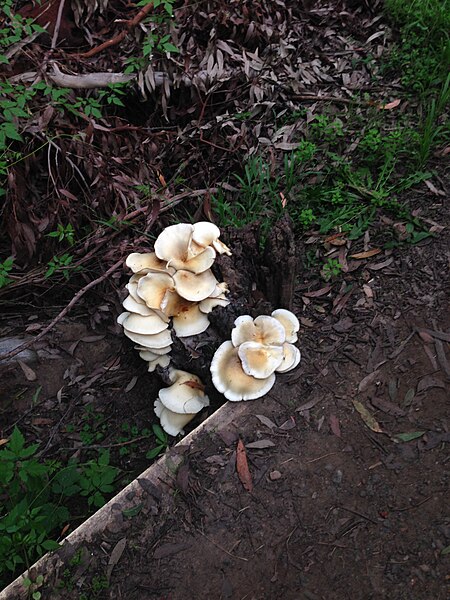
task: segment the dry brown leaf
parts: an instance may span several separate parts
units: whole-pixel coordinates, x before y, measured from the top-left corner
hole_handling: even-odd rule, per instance
[[[249,470],[246,453],[245,446],[240,438],[237,445],[236,464],[236,469],[240,480],[243,486],[248,492],[252,492],[253,488],[252,478]]]
[[[377,433],[384,433],[380,426],[376,420],[363,404],[356,400],[353,400],[352,402],[355,408],[368,428]]]
[[[395,100],[385,105],[381,105],[379,108],[383,110],[391,110],[399,106],[401,102],[400,98]]]
[[[329,419],[330,427],[331,430],[334,435],[338,437],[341,437],[340,425],[339,420],[337,416],[333,414],[331,414]]]
[[[17,361],[23,372],[25,377],[28,381],[36,381],[37,377],[37,376],[33,369],[32,369],[24,362],[19,360]]]
[[[378,248],[373,249],[362,252],[350,255],[350,258],[357,259],[364,259],[369,258],[378,254],[381,253],[382,250]]]
[[[4,445],[4,444],[8,443],[9,439],[7,438],[4,438],[0,439],[0,446]]]

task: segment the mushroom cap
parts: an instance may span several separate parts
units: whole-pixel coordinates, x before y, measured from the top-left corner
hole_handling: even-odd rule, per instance
[[[193,225],[181,223],[179,224],[170,226],[163,230],[156,240],[154,248],[157,256],[161,260],[166,261],[167,267],[171,267],[177,270],[187,270],[196,273],[200,273],[210,268],[215,260],[216,254],[214,248],[208,247],[193,256],[189,249],[194,229]]]
[[[259,316],[253,320],[251,316],[245,315],[235,319],[235,326],[231,333],[231,338],[233,345],[237,347],[243,343],[250,341],[268,345],[281,345],[284,343],[286,334],[284,328],[279,321],[274,318],[264,315]]]
[[[172,278],[169,274],[161,272],[150,272],[144,276],[138,281],[137,290],[137,294],[145,303],[149,308],[160,309],[167,291],[174,291],[174,282]]]
[[[173,317],[173,326],[175,333],[178,337],[186,337],[201,334],[209,327],[210,323],[206,315],[200,309],[199,305],[196,303],[189,303],[190,306],[183,310]]]
[[[149,269],[159,271],[165,271],[166,267],[166,262],[162,260],[157,257],[155,252],[151,253],[133,253],[128,256],[126,260],[126,266],[131,269],[133,273],[137,273],[145,269]]]
[[[200,247],[212,246],[219,254],[227,253],[225,254],[231,255],[229,248],[218,239],[220,236],[220,230],[214,223],[202,221],[204,222],[198,222],[194,224],[194,230],[191,243],[193,242]]]
[[[211,293],[216,289],[217,281],[210,268],[202,273],[196,274],[186,270],[179,270],[174,274],[173,278],[176,290],[179,295],[184,298],[191,301],[198,302],[209,297]]]
[[[234,347],[231,341],[225,341],[217,350],[212,360],[210,368],[212,376],[213,383],[217,390],[223,394],[228,400],[235,401],[256,399],[268,393],[275,383],[275,375],[272,373],[267,379],[257,379],[246,374],[243,369],[238,353],[238,348]]]
[[[192,302],[180,296],[176,291],[172,291],[168,290],[161,304],[161,308],[168,317],[172,317],[176,316],[185,311],[189,310],[192,304]]]
[[[241,362],[243,371],[247,374],[258,379],[266,379],[282,364],[284,355],[283,346],[275,346],[267,345],[256,342],[245,342],[238,347],[238,355]]]
[[[165,432],[174,437],[180,434],[184,434],[184,427],[197,415],[193,414],[184,414],[174,413],[162,405],[161,400],[155,399],[154,406],[155,413],[160,420],[161,425]]]
[[[209,297],[201,301],[198,306],[201,312],[207,314],[211,312],[216,306],[220,306],[225,307],[229,305],[230,301],[223,295],[216,297]]]
[[[168,323],[163,320],[155,313],[145,316],[131,313],[121,323],[125,330],[134,333],[149,335],[157,334],[167,329]]]
[[[300,324],[298,319],[294,313],[285,309],[277,309],[271,313],[271,316],[279,321],[283,326],[285,330],[286,336],[286,342],[291,343],[295,343],[298,339],[297,333],[300,328]]]
[[[143,316],[147,316],[152,315],[154,311],[145,305],[142,300],[139,302],[136,301],[130,293],[125,299],[122,304],[124,309],[132,313],[139,314]],[[137,283],[136,286],[137,289]]]
[[[158,356],[153,360],[148,362],[148,372],[154,372],[157,366],[160,366],[161,368],[165,368],[169,366],[171,358],[167,355],[161,355],[163,356]]]
[[[169,375],[172,385],[166,388],[162,388],[159,392],[158,396],[164,407],[173,412],[179,414],[195,414],[201,411],[205,407],[209,405],[209,399],[204,392],[204,387],[200,379],[196,376],[190,373],[183,371],[174,369],[170,369]]]
[[[279,367],[275,370],[280,373],[284,373],[289,371],[295,368],[300,362],[301,358],[301,354],[299,349],[290,343],[284,343],[282,349],[283,347],[283,360]]]
[[[125,335],[134,342],[147,349],[153,350],[154,349],[163,348],[171,345],[172,341],[170,331],[166,329],[159,333],[155,334],[141,334],[132,332],[125,329],[124,330]]]
[[[173,345],[162,346],[164,347],[158,348],[152,347],[150,348],[137,345],[139,346],[134,346],[134,349],[138,350],[140,352],[149,352],[155,356],[159,356],[167,354],[171,352],[172,346]],[[144,358],[144,360],[148,360],[146,359]]]

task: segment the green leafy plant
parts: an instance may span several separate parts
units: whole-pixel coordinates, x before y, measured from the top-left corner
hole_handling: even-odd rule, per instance
[[[9,276],[10,271],[12,270],[13,266],[14,258],[10,257],[1,262],[0,263],[0,289],[8,285],[12,280]]]
[[[73,267],[72,264],[74,257],[68,253],[64,253],[63,255],[59,256],[55,255],[48,263],[48,268],[45,274],[45,278],[49,278],[54,274],[59,271],[61,272],[65,279],[70,279],[70,273],[80,269],[77,267]]]
[[[328,258],[322,269],[322,275],[325,281],[329,281],[330,279],[338,277],[342,271],[342,267],[338,260],[333,258]]]
[[[60,242],[66,241],[71,247],[74,243],[75,230],[70,223],[65,226],[61,224],[57,224],[57,229],[47,234],[48,237],[56,238]]]
[[[153,424],[152,429],[155,436],[157,445],[146,453],[146,458],[151,459],[155,458],[168,447],[168,436],[161,427],[157,424]]]
[[[118,473],[117,469],[109,465],[109,451],[103,451],[97,458],[81,464],[71,459],[66,467],[55,461],[40,462],[36,456],[38,444],[26,445],[24,435],[15,427],[9,441],[0,451],[0,500],[2,508],[0,516],[0,582],[5,582],[8,572],[12,573],[30,565],[35,559],[46,551],[58,548],[59,544],[52,538],[54,529],[71,519],[69,510],[64,504],[64,499],[75,496],[85,496],[87,507],[98,507],[105,503],[105,495],[113,492],[113,485]],[[37,581],[28,585],[33,594],[38,591],[31,586],[39,583]]]

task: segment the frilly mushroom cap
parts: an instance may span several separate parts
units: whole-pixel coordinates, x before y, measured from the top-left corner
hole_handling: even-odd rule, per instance
[[[241,362],[243,371],[247,374],[258,379],[265,379],[271,375],[282,363],[284,354],[283,350],[283,346],[272,346],[263,344],[256,342],[245,342],[238,347],[238,355]]]
[[[271,316],[279,321],[283,326],[285,330],[286,336],[286,342],[291,343],[295,343],[298,338],[297,333],[300,328],[300,324],[298,318],[292,312],[285,309],[278,309],[272,312]]]
[[[163,356],[158,356],[154,359],[153,360],[148,362],[148,372],[154,372],[156,368],[156,367],[160,366],[161,368],[165,368],[169,366],[170,362],[170,356],[166,355],[161,355]]]
[[[169,274],[160,272],[150,272],[138,280],[137,290],[137,294],[140,299],[144,301],[149,308],[160,309],[167,291],[174,291],[174,281]]]
[[[225,341],[217,350],[212,360],[210,368],[212,376],[213,383],[217,390],[223,394],[228,400],[232,401],[249,400],[258,398],[268,393],[275,383],[275,375],[271,374],[267,379],[257,379],[246,374],[243,369],[238,353],[238,348],[234,347],[231,341]]]
[[[243,343],[251,341],[267,345],[282,345],[285,341],[285,329],[278,320],[268,316],[262,315],[253,320],[251,316],[245,315],[235,319],[235,326],[231,333],[231,341],[235,347],[239,346]]]
[[[173,345],[169,345],[159,348],[152,347],[150,348],[142,346],[134,346],[134,349],[139,351],[140,352],[149,352],[155,356],[159,356],[167,354],[171,352],[172,346]],[[148,360],[146,359],[144,358],[144,360]]]
[[[138,302],[129,294],[125,299],[122,304],[125,310],[131,313],[139,314],[143,316],[147,316],[154,313],[153,309],[148,308],[142,301]],[[136,286],[137,289],[137,283]]]
[[[126,260],[126,266],[131,269],[133,273],[137,273],[145,269],[160,271],[165,271],[166,267],[166,262],[158,258],[155,252],[151,253],[133,253],[128,256]]]
[[[180,370],[170,369],[169,375],[171,381],[173,381],[172,385],[159,391],[159,398],[164,407],[173,412],[179,414],[195,414],[202,410],[204,407],[209,406],[209,399],[204,392],[204,387],[200,379],[196,376],[190,373]]]
[[[165,407],[164,406],[159,399],[155,399],[154,406],[155,413],[160,420],[161,425],[165,432],[174,437],[180,434],[184,434],[184,427],[197,415],[193,414],[186,414],[174,413]]]
[[[192,241],[199,247],[203,247],[212,246],[220,255],[225,253],[231,257],[231,251],[225,244],[218,239],[220,236],[220,230],[215,224],[208,222],[198,222],[194,224],[194,231],[192,235]]]
[[[175,332],[178,337],[186,337],[200,334],[207,330],[210,323],[205,313],[200,310],[199,304],[195,303],[189,303],[189,306],[183,310],[178,312],[176,316],[173,317],[173,327]]]
[[[149,335],[157,334],[168,328],[168,323],[163,320],[155,313],[149,315],[143,316],[139,314],[130,313],[122,320],[121,325],[128,331],[134,333]]]
[[[210,268],[202,273],[197,274],[184,270],[179,270],[174,274],[173,279],[175,283],[176,292],[182,297],[191,301],[198,302],[209,297],[211,293],[216,289],[217,281]]]
[[[299,349],[290,343],[284,343],[282,349],[283,347],[283,360],[279,367],[275,370],[280,373],[284,373],[289,371],[295,368],[300,362],[301,358],[301,354]]]
[[[158,237],[155,243],[154,249],[158,258],[166,262],[167,267],[171,267],[177,270],[186,270],[197,274],[205,271],[211,267],[214,262],[216,256],[216,252],[213,247],[208,247],[193,256],[189,250],[194,229],[194,225],[180,223],[166,228]]]
[[[210,297],[203,300],[198,305],[201,312],[207,314],[211,312],[216,306],[220,306],[225,307],[229,305],[230,301],[223,295],[216,297]]]
[[[149,334],[151,335],[135,333],[124,329],[125,335],[134,342],[147,349],[151,350],[165,347],[171,345],[172,341],[171,335],[169,330],[167,329],[157,334]]]

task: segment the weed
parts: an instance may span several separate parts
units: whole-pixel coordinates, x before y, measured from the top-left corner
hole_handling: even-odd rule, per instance
[[[60,271],[66,280],[70,278],[70,273],[80,270],[80,267],[72,267],[73,256],[65,252],[62,256],[54,256],[48,263],[48,268],[45,274],[45,278],[49,278],[51,276],[55,273]]]
[[[56,238],[60,242],[67,241],[71,247],[74,243],[75,230],[70,223],[65,226],[61,224],[57,224],[57,229],[47,234],[48,237]]]
[[[0,518],[0,581],[3,582],[8,571],[13,572],[20,568],[27,567],[39,556],[49,550],[58,548],[59,544],[52,539],[52,532],[71,518],[69,510],[63,503],[64,499],[76,496],[85,497],[87,507],[99,507],[105,503],[104,495],[113,492],[113,485],[118,473],[117,469],[109,465],[109,451],[103,451],[98,457],[80,465],[72,459],[65,468],[55,461],[41,462],[35,457],[39,444],[26,445],[24,437],[16,426],[10,438],[0,452],[0,498],[3,509]]]
[[[338,277],[342,271],[342,267],[338,260],[332,258],[328,258],[322,269],[321,273],[325,281],[329,281],[330,279]]]
[[[157,445],[152,449],[147,452],[146,457],[147,459],[151,459],[155,458],[163,451],[167,448],[168,444],[168,438],[166,434],[162,428],[157,424],[152,425],[153,432],[156,437]]]
[[[10,257],[1,262],[0,263],[0,289],[8,285],[13,280],[9,277],[9,273],[13,267],[14,258]]]

